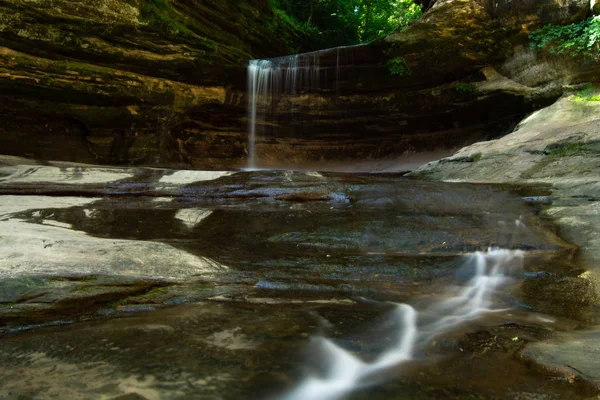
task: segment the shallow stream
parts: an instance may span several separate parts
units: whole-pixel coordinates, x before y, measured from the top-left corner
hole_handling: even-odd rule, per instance
[[[573,247],[559,238],[551,224],[539,217],[539,210],[549,199],[546,188],[518,188],[416,181],[393,174],[349,174],[283,171],[213,172],[107,168],[6,165],[0,170],[0,250],[4,256],[0,263],[0,398],[211,399],[578,399],[596,395],[595,389],[581,381],[546,371],[526,356],[527,345],[544,341],[582,326],[581,319],[537,300],[545,295],[530,289],[541,278],[574,274]]]

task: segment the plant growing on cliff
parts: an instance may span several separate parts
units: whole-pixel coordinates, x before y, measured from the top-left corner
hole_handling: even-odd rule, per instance
[[[581,153],[585,148],[585,143],[564,143],[562,144],[558,144],[549,146],[544,149],[544,154],[559,157],[563,157],[575,154]]]
[[[166,0],[142,0],[140,6],[140,20],[147,22],[156,28],[161,32],[165,34],[175,35],[181,33],[186,30],[176,19],[174,15],[175,11],[171,5]]]
[[[576,102],[596,102],[600,101],[600,89],[592,84],[588,84],[585,88],[578,92],[577,92],[573,101]]]
[[[595,16],[580,22],[564,26],[548,25],[531,33],[529,37],[533,42],[533,47],[541,49],[546,49],[553,54],[563,54],[575,57],[580,56],[597,59],[600,59],[600,16]]]
[[[409,76],[412,72],[409,66],[406,61],[404,57],[396,57],[391,59],[387,62],[387,66],[388,70],[391,75],[402,76]]]
[[[166,36],[175,37],[193,42],[196,49],[201,50],[204,56],[211,56],[217,53],[217,46],[214,40],[199,35],[195,33],[193,25],[186,25],[186,18],[166,0],[141,0],[140,5],[140,13],[139,18],[140,22],[144,22],[155,30]]]
[[[454,88],[457,92],[462,93],[470,93],[474,92],[476,88],[474,84],[466,82],[458,82],[455,86]]]

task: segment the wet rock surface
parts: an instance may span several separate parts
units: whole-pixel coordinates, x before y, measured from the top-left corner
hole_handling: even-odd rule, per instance
[[[565,377],[573,381],[578,380],[583,380],[595,387],[600,387],[600,370],[597,361],[600,351],[599,341],[600,337],[600,332],[596,329],[592,330],[579,331],[563,334],[554,339],[528,345],[523,350],[520,355],[524,359],[533,363],[538,369],[547,373]]]
[[[598,171],[600,161],[598,143],[600,136],[598,114],[599,102],[578,101],[575,93],[562,98],[551,106],[534,113],[520,123],[513,133],[497,140],[478,143],[462,149],[452,156],[424,166],[411,174],[417,177],[450,181],[488,182],[524,184],[550,184],[552,195],[546,198],[532,198],[531,201],[545,201],[550,206],[543,212],[556,222],[563,236],[582,247],[577,257],[580,268],[579,274],[568,277],[558,275],[546,276],[546,284],[558,288],[566,293],[573,293],[574,303],[591,302],[598,304],[598,275],[597,268],[600,252],[600,244],[598,240],[598,189],[600,182]],[[550,299],[559,308],[563,302]],[[564,314],[570,314],[574,310],[564,310]]]
[[[83,397],[169,399],[192,398],[205,399],[276,398],[296,385],[311,354],[302,351],[312,334],[325,334],[346,348],[369,359],[394,340],[382,325],[389,311],[389,302],[429,303],[440,296],[448,285],[460,284],[472,274],[464,266],[464,254],[492,246],[526,250],[524,273],[515,271],[516,282],[553,273],[574,274],[568,259],[575,248],[558,237],[552,228],[525,199],[531,194],[544,195],[548,189],[417,181],[392,174],[380,175],[277,171],[193,171],[135,168],[111,168],[61,163],[39,163],[4,156],[0,170],[0,342],[0,398],[79,398]],[[498,297],[498,305],[511,310],[464,325],[461,330],[436,339],[414,362],[389,372],[389,378],[374,387],[352,394],[350,398],[384,398],[516,398],[539,395],[568,399],[585,398],[590,389],[577,384],[553,380],[527,368],[515,355],[527,343],[554,337],[557,331],[571,331],[579,322],[528,312],[527,293],[518,283]],[[494,386],[484,384],[498,368],[506,371]],[[475,373],[475,379],[450,365],[460,365]],[[544,286],[536,290],[534,298],[544,300]]]
[[[598,321],[599,288],[598,267],[600,259],[598,190],[600,180],[598,143],[600,139],[598,115],[599,102],[582,101],[577,92],[562,98],[554,104],[531,115],[518,125],[513,133],[497,140],[475,144],[462,149],[454,155],[418,169],[413,175],[422,178],[450,181],[488,182],[522,184],[551,184],[551,196],[532,198],[530,200],[545,202],[547,206],[542,214],[556,222],[560,235],[581,247],[574,260],[577,267],[566,271],[550,271],[541,274],[537,273],[523,283],[524,302],[534,308],[541,307],[552,310],[557,314],[577,317],[594,323]],[[523,357],[543,369],[570,381],[582,379],[597,387],[593,369],[589,374],[585,372],[589,367],[587,359],[592,360],[599,340],[597,330],[585,330],[549,342],[531,345],[523,353]]]

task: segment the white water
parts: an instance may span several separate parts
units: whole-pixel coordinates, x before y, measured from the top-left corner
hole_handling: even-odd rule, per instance
[[[249,133],[249,148],[248,169],[256,169],[255,149],[256,133],[256,122],[258,110],[258,102],[261,98],[264,101],[271,94],[273,65],[272,61],[266,60],[251,60],[248,69],[248,99],[249,125],[248,129]]]
[[[321,337],[313,339],[313,343],[327,368],[324,375],[315,374],[307,377],[297,388],[283,397],[284,400],[337,400],[356,389],[376,383],[377,373],[413,359],[415,352],[424,347],[434,337],[449,331],[466,321],[475,319],[484,313],[502,311],[506,309],[494,309],[491,297],[495,290],[508,281],[514,270],[522,267],[523,252],[519,250],[490,249],[486,252],[477,252],[469,255],[463,268],[469,269],[472,277],[463,288],[448,292],[443,299],[420,311],[407,304],[396,304],[389,318],[399,328],[393,333],[396,337],[392,346],[379,355],[373,362],[367,362],[339,346],[329,339]]]
[[[340,58],[344,65],[353,64],[353,53],[349,49],[363,45],[347,46],[263,60],[250,60],[248,67],[248,82],[247,86],[248,100],[248,169],[256,169],[256,151],[257,121],[265,122],[267,115],[273,115],[275,107],[282,95],[295,95],[308,92],[316,92],[323,89],[322,84],[328,81],[328,74],[330,69],[335,68],[335,93],[338,94],[340,77]],[[336,55],[336,66],[321,66],[321,59],[323,55],[335,51]]]

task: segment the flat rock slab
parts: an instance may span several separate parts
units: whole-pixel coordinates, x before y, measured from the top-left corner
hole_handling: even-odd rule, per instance
[[[530,204],[537,193],[522,195],[520,189],[487,185],[425,182],[394,175],[343,174],[320,172],[263,171],[181,171],[147,168],[108,168],[60,163],[41,164],[13,158],[0,159],[0,297],[0,397],[10,399],[83,398],[132,399],[266,399],[288,391],[301,379],[306,355],[300,350],[314,333],[334,338],[339,344],[369,360],[398,339],[385,323],[393,301],[424,304],[435,301],[450,287],[458,292],[473,275],[474,263],[465,266],[465,256],[490,247],[525,250],[525,274],[515,265],[515,277],[540,280],[571,274],[567,260],[574,248],[560,239]],[[472,386],[469,373],[439,375],[435,360],[430,368],[414,368],[372,393],[356,393],[356,399],[516,398],[513,393],[551,393],[557,399],[578,399],[572,388],[523,373],[524,368],[510,353],[499,359],[493,353],[498,348],[518,349],[529,330],[510,322],[501,336],[489,334],[489,353],[477,363],[480,382]],[[544,339],[558,325],[553,317],[530,315],[509,290],[493,297],[499,308],[517,308],[509,313],[492,313],[502,323],[519,319],[542,327]],[[463,340],[440,342],[434,350],[470,369],[472,357]],[[502,383],[488,389],[489,371],[506,370]],[[512,346],[493,346],[501,341]]]
[[[595,329],[578,332],[574,332],[566,333],[547,341],[534,343],[527,345],[521,353],[521,357],[535,364],[537,368],[545,372],[567,377],[567,379],[580,378],[592,384],[596,387],[600,387],[600,330]]]
[[[133,276],[141,278],[176,280],[228,270],[225,266],[204,257],[198,257],[163,243],[147,241],[93,238],[80,231],[73,230],[71,225],[50,220],[42,220],[37,223],[28,223],[18,219],[9,219],[0,223],[2,241],[0,245],[4,255],[0,262],[0,278],[30,275],[78,276],[93,275],[108,275]]]
[[[517,248],[557,255],[570,251],[569,246],[552,233],[517,192],[494,186],[424,182],[393,175],[344,174],[320,172],[264,171],[206,171],[102,167],[64,163],[38,163],[12,157],[0,158],[0,273],[0,317],[4,325],[35,324],[101,312],[101,307],[152,305],[211,298],[220,301],[255,302],[283,295],[294,301],[329,301],[354,295],[403,302],[421,288],[441,279],[451,279],[462,263],[463,254],[492,247]]]
[[[227,303],[200,303],[191,305],[131,315],[127,317],[75,325],[54,327],[3,338],[0,353],[0,399],[101,398],[111,399],[126,395],[138,395],[140,399],[167,399],[260,398],[266,383],[274,382],[285,385],[287,378],[281,371],[290,367],[294,360],[291,356],[317,321],[304,310],[292,307],[256,306],[249,307]]]

